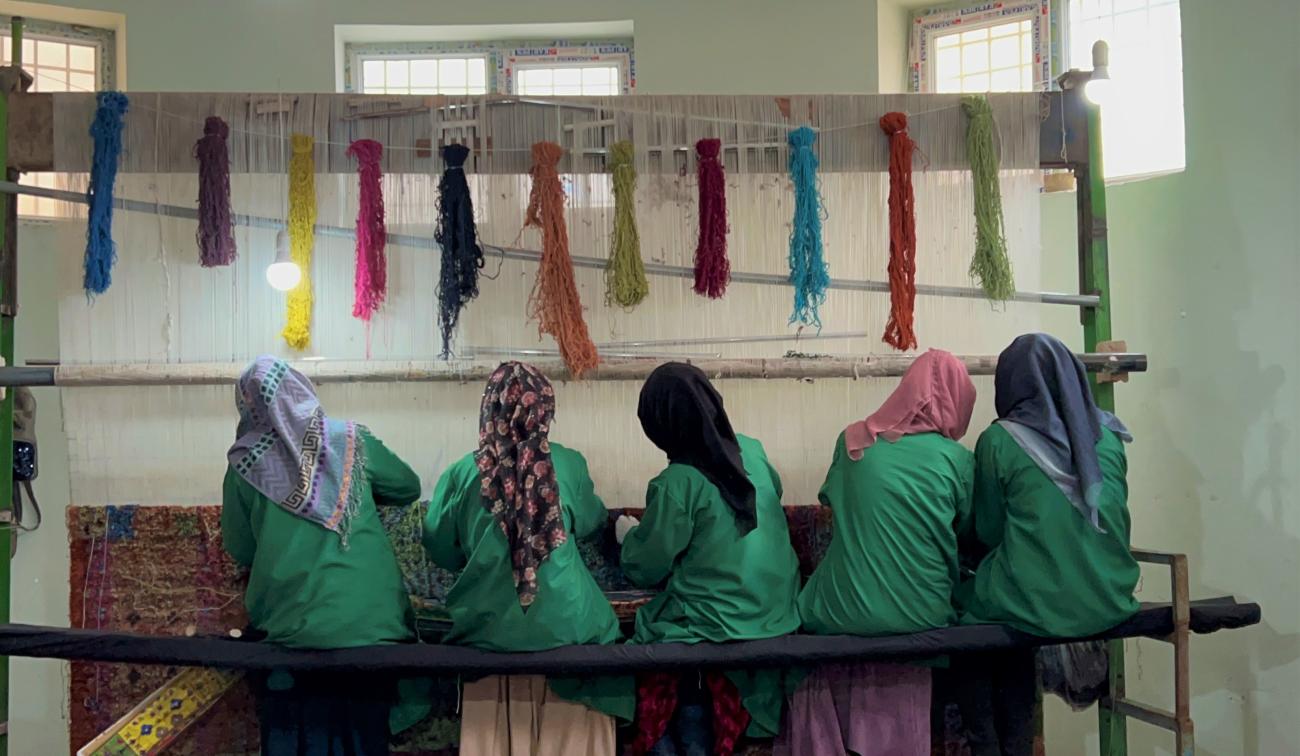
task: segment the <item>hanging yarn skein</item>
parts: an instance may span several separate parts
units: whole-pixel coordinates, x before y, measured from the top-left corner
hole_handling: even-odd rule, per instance
[[[696,144],[698,163],[697,173],[699,188],[699,235],[695,258],[695,275],[694,292],[715,299],[723,296],[730,279],[730,267],[726,248],[728,235],[724,169],[720,160],[721,139],[700,139]]]
[[[386,237],[384,203],[381,183],[382,175],[380,163],[384,147],[376,140],[363,139],[352,142],[346,153],[357,160],[359,179],[359,205],[356,223],[356,257],[354,275],[354,297],[353,316],[367,322],[383,303],[386,295]]]
[[[974,190],[974,206],[976,226],[976,247],[969,271],[971,277],[979,281],[987,297],[995,301],[1007,301],[1016,293],[1012,266],[1008,256],[999,181],[999,160],[994,142],[995,126],[992,109],[986,97],[979,95],[962,97],[962,109],[969,119],[967,130],[967,150]]]
[[[286,324],[281,334],[288,345],[296,350],[304,350],[310,345],[310,329],[314,297],[311,276],[311,267],[314,244],[314,229],[317,215],[315,185],[314,137],[295,133],[291,137],[291,155],[289,165],[289,209],[287,223],[292,261],[300,267],[301,282],[287,294]]]
[[[822,328],[818,309],[825,301],[829,278],[828,266],[824,258],[822,227],[824,208],[819,190],[816,172],[819,162],[812,148],[816,138],[816,132],[805,126],[791,131],[787,137],[790,148],[789,169],[795,197],[795,209],[789,245],[790,282],[794,289],[794,307],[789,322]]]
[[[573,377],[580,378],[582,374],[598,365],[599,355],[586,326],[575,281],[564,214],[565,195],[557,171],[557,165],[564,152],[561,146],[551,142],[538,142],[532,146],[533,167],[530,172],[533,182],[524,226],[538,227],[542,234],[542,253],[537,277],[529,302],[530,317],[538,320],[540,333],[549,333],[557,343],[562,358]]]
[[[89,132],[93,142],[93,153],[90,182],[87,193],[88,208],[87,241],[85,254],[83,284],[88,296],[101,294],[111,286],[111,275],[116,256],[116,248],[112,237],[113,193],[122,146],[123,117],[130,105],[127,96],[118,92],[100,92],[97,96],[97,109]]]
[[[462,309],[479,294],[478,277],[484,263],[484,257],[477,236],[472,199],[463,167],[469,153],[469,148],[458,143],[442,147],[442,157],[446,165],[438,186],[438,225],[435,231],[435,239],[441,249],[440,277],[438,290],[439,320],[442,342],[441,358],[448,359],[451,355],[450,344]]]
[[[609,152],[609,165],[612,177],[615,212],[614,228],[611,240],[611,255],[606,268],[606,303],[616,303],[625,308],[633,308],[646,298],[649,290],[640,248],[640,239],[635,217],[635,190],[637,177],[633,161],[634,154],[632,142],[625,140],[612,143]]]
[[[914,304],[915,297],[916,243],[912,173],[912,161],[915,143],[907,134],[908,123],[906,113],[890,112],[881,117],[878,125],[889,138],[889,175],[890,179],[888,201],[890,236],[890,254],[888,268],[891,299],[891,312],[882,341],[901,351],[917,347],[913,326]]]
[[[237,253],[231,211],[228,144],[229,126],[221,117],[211,116],[205,120],[204,135],[195,143],[194,154],[198,162],[199,187],[198,202],[198,224],[196,239],[200,252],[200,262],[203,267],[229,266],[236,259]]]

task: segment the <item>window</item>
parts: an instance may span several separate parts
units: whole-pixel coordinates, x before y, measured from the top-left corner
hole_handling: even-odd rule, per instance
[[[1101,108],[1105,165],[1108,178],[1130,177],[1183,170],[1185,161],[1180,12],[1178,0],[1069,0],[1068,11],[1068,67],[1086,70],[1092,68],[1091,49],[1096,40],[1105,40],[1109,47],[1109,73],[1113,84]]]
[[[521,95],[545,96],[584,95],[616,95],[620,93],[622,78],[618,65],[597,64],[552,66],[537,64],[522,65],[515,72],[515,93]]]
[[[487,90],[487,56],[377,56],[359,55],[360,66],[359,90],[366,94],[378,94],[419,95],[423,94],[464,95],[486,94]]]
[[[1045,89],[1051,78],[1051,63],[1048,0],[1022,0],[1018,2],[983,3],[959,8],[939,8],[914,14],[909,48],[910,90],[928,93],[968,93],[998,91],[1032,91]]]
[[[1021,20],[935,36],[934,79],[936,92],[950,93],[1034,91],[1033,69],[1032,24],[1030,20]]]
[[[112,65],[114,35],[112,31],[33,20],[28,20],[22,46],[23,69],[34,77],[30,92],[92,92],[113,86]],[[50,218],[72,217],[78,213],[76,206],[54,199],[20,196],[18,200],[18,214],[23,217]],[[23,176],[23,183],[41,187],[63,189],[71,188],[66,176],[53,173],[31,173]],[[5,33],[0,35],[0,58],[5,66],[12,63],[11,37],[5,22]]]
[[[345,91],[373,94],[426,94],[471,95],[490,93],[543,96],[558,95],[617,95],[631,92],[636,83],[631,39],[577,42],[563,41],[508,41],[484,42],[464,41],[345,43],[341,83]]]

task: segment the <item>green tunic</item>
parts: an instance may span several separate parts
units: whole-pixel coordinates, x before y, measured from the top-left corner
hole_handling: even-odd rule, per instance
[[[662,592],[638,611],[633,643],[727,641],[769,638],[795,632],[799,626],[796,601],[799,585],[798,566],[781,503],[781,482],[757,440],[738,435],[745,470],[756,491],[757,528],[740,538],[733,513],[715,486],[693,466],[672,463],[648,484],[645,519],[628,534],[622,548],[622,566],[629,580],[642,587],[664,586]],[[748,734],[769,737],[778,729],[784,694],[779,670],[729,673],[753,719]]]
[[[836,445],[833,460],[818,498],[833,510],[833,537],[826,554],[800,595],[799,610],[805,631],[820,634],[846,634],[866,636],[911,633],[955,624],[957,617],[951,600],[958,576],[957,522],[969,513],[974,473],[974,457],[967,449],[938,433],[906,435],[892,443],[881,439],[865,451],[857,462],[847,456],[842,433]]]
[[[581,558],[575,539],[588,537],[606,525],[608,513],[601,499],[596,495],[582,454],[552,442],[549,446],[557,480],[564,524],[573,537],[552,552],[538,569],[538,594],[526,613],[519,604],[507,544],[501,528],[482,502],[479,473],[473,453],[467,454],[448,469],[439,479],[425,520],[423,544],[432,560],[445,569],[461,572],[445,600],[453,625],[444,642],[503,652],[536,651],[577,644],[610,644],[620,639],[619,623],[608,601]],[[600,678],[584,682],[556,679],[549,681],[558,694],[587,704],[606,713],[631,720],[635,705],[632,678]]]
[[[344,549],[339,534],[285,511],[229,468],[224,480],[221,525],[224,548],[238,563],[250,568],[245,604],[251,625],[267,634],[267,641],[295,648],[337,648],[414,641],[414,616],[391,542],[380,521],[376,506],[406,506],[420,497],[420,478],[381,442],[362,429],[364,481],[368,488],[350,524],[348,547]],[[397,697],[390,718],[390,730],[398,733],[424,718],[430,707],[425,680],[399,679]]]
[[[230,468],[225,477],[221,524],[224,547],[237,562],[251,568],[244,602],[252,625],[267,634],[267,641],[294,648],[341,648],[414,640],[413,613],[394,552],[375,506],[406,505],[420,497],[420,481],[414,472],[381,442],[363,430],[365,491],[359,510],[351,520],[347,549],[337,533],[288,512],[261,494]]]
[[[985,553],[973,579],[966,581],[957,592],[964,624],[1001,623],[1041,637],[1077,637],[1099,633],[1130,617],[1139,607],[1133,593],[1139,578],[1139,568],[1129,549],[1130,519],[1127,507],[1126,456],[1121,440],[1107,428],[1096,446],[1103,477],[1103,494],[1099,510],[1100,534],[1071,504],[1062,491],[1041,471],[1005,429],[995,424],[982,434],[976,447],[976,480],[972,518],[961,527],[963,538],[977,555]]]

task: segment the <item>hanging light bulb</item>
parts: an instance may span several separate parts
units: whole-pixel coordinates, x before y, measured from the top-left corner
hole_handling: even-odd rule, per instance
[[[277,233],[276,242],[276,256],[274,262],[266,269],[266,277],[269,284],[278,291],[290,291],[298,285],[302,277],[302,272],[299,266],[291,259],[287,231],[281,230]]]
[[[1088,101],[1098,106],[1105,106],[1109,100],[1113,90],[1113,83],[1109,76],[1108,65],[1108,45],[1103,39],[1094,43],[1092,50],[1093,69],[1088,80],[1084,86],[1084,94]]]

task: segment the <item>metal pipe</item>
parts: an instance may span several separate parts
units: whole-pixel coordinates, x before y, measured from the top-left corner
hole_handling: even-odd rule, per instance
[[[197,219],[196,208],[161,204],[138,200],[114,198],[114,207],[125,211],[157,214],[180,219]],[[1097,306],[1100,297],[1091,295],[1044,292],[1017,292],[1013,301],[1047,304],[1057,304],[1088,308]],[[0,193],[19,194],[84,204],[86,199],[83,193],[20,184],[3,180],[0,184]],[[987,299],[981,288],[918,284],[916,290],[918,295],[960,298]],[[789,286],[788,275],[732,271],[730,280],[740,283]],[[889,283],[881,281],[842,279],[831,279],[829,288],[854,291],[889,292]],[[493,251],[502,259],[536,262],[540,259],[540,252],[526,249],[483,244],[484,251]],[[233,217],[235,225],[279,231],[285,228],[284,220],[240,214]],[[690,267],[648,262],[644,266],[647,273],[663,276],[693,279],[695,271]],[[432,238],[390,233],[387,238],[391,244],[416,248],[437,249],[436,243]],[[351,239],[355,238],[353,229],[326,225],[316,225],[315,235]],[[577,267],[605,270],[607,259],[593,257],[572,256],[573,264]]]
[[[505,355],[558,357],[561,352],[557,349],[534,348],[466,346],[462,348],[459,356],[470,360],[478,355]],[[700,359],[721,357],[720,353],[698,352],[621,351],[608,351],[602,348],[599,355],[604,359],[613,358],[623,359],[648,358],[673,359]]]

